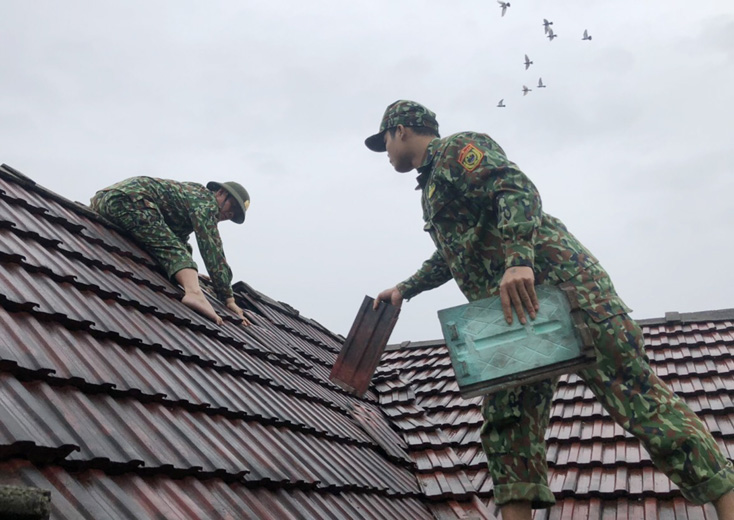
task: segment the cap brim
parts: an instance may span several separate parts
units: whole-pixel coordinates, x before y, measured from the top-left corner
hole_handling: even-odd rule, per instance
[[[367,148],[375,152],[385,152],[386,150],[384,139],[384,131],[373,135],[369,137],[365,140],[365,144]]]
[[[226,186],[220,183],[215,181],[207,182],[207,188],[213,191],[216,191],[220,189],[224,189],[228,194],[234,198],[238,205],[239,210],[235,216],[230,220],[238,224],[242,224],[245,220],[246,214],[246,209],[243,201],[237,193],[230,189]]]

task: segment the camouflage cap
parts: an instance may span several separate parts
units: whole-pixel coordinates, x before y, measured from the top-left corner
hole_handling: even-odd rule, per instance
[[[209,190],[214,191],[221,189],[223,189],[236,201],[238,210],[235,215],[231,220],[237,224],[241,224],[245,221],[246,212],[250,203],[250,197],[246,189],[238,183],[234,182],[226,182],[222,183],[211,181],[206,186]]]
[[[386,151],[384,140],[384,133],[389,129],[402,125],[408,127],[426,127],[433,130],[438,134],[438,124],[435,113],[418,103],[406,100],[398,100],[387,107],[383,116],[380,126],[379,132],[369,137],[365,141],[365,145],[371,150],[377,152],[382,152]]]

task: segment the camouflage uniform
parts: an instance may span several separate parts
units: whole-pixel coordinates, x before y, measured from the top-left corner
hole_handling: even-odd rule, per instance
[[[202,185],[191,182],[183,182],[145,177],[133,177],[97,192],[91,201],[91,207],[103,216],[127,231],[150,253],[172,279],[178,271],[188,268],[197,270],[197,266],[192,257],[192,249],[188,241],[189,235],[195,231],[200,252],[218,297],[225,300],[233,295],[231,287],[232,273],[226,261],[217,225],[219,221],[219,207],[214,193]]]
[[[657,466],[681,488],[684,497],[696,503],[712,501],[734,488],[734,468],[720,453],[715,441],[695,414],[651,371],[644,352],[641,328],[627,315],[629,311],[596,258],[565,228],[561,221],[543,212],[540,197],[533,183],[505,155],[504,151],[487,135],[467,131],[443,139],[435,138],[429,145],[424,163],[418,168],[425,227],[438,249],[415,274],[397,286],[406,299],[454,279],[470,302],[496,295],[506,269],[516,266],[532,267],[537,284],[573,283],[596,343],[597,365],[579,373],[615,421],[642,441]],[[547,482],[545,436],[556,380],[547,380],[485,396],[482,410],[485,421],[480,435],[495,485],[495,499],[498,505],[517,500],[530,501],[535,508],[550,507],[555,501]]]

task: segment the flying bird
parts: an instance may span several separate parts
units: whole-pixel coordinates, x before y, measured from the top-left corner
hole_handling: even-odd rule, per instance
[[[522,90],[523,92],[523,96],[527,95],[527,93],[532,91],[532,89],[530,89],[524,85],[523,86]]]
[[[534,62],[530,60],[527,54],[525,54],[525,63],[524,61],[525,66],[525,70],[527,70],[531,64],[535,63]]]
[[[501,16],[504,16],[508,7],[510,7],[510,2],[506,2],[499,0],[498,0],[498,4],[500,5],[502,12],[501,11]]]
[[[554,33],[553,29],[549,27],[547,32],[547,36],[549,39],[551,41],[558,36],[558,35]]]
[[[553,22],[548,21],[547,19],[543,19],[544,30],[547,35],[550,28],[549,26],[554,24],[553,23]]]
[[[584,31],[583,35],[582,40],[592,40],[592,36],[589,35],[587,30],[584,30]]]
[[[538,83],[537,88],[546,88],[546,86],[542,81],[542,77],[540,77]]]
[[[503,108],[507,106],[503,103],[504,99],[501,99],[497,105],[497,107]]]

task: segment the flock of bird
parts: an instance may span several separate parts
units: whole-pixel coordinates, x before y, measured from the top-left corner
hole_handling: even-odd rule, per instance
[[[557,35],[552,28],[553,22],[544,18],[543,23],[544,31],[546,36],[551,42],[559,36]],[[501,0],[497,0],[501,10],[501,16],[504,17],[508,9],[511,5],[510,2],[506,2]],[[533,63],[526,53],[524,59],[525,70],[528,70]],[[589,41],[592,40],[592,36],[588,34],[588,30],[585,29],[581,39],[585,41]],[[522,88],[523,96],[525,96],[533,90],[524,85]],[[536,88],[547,88],[540,77]],[[502,108],[506,107],[503,97],[496,106]]]

